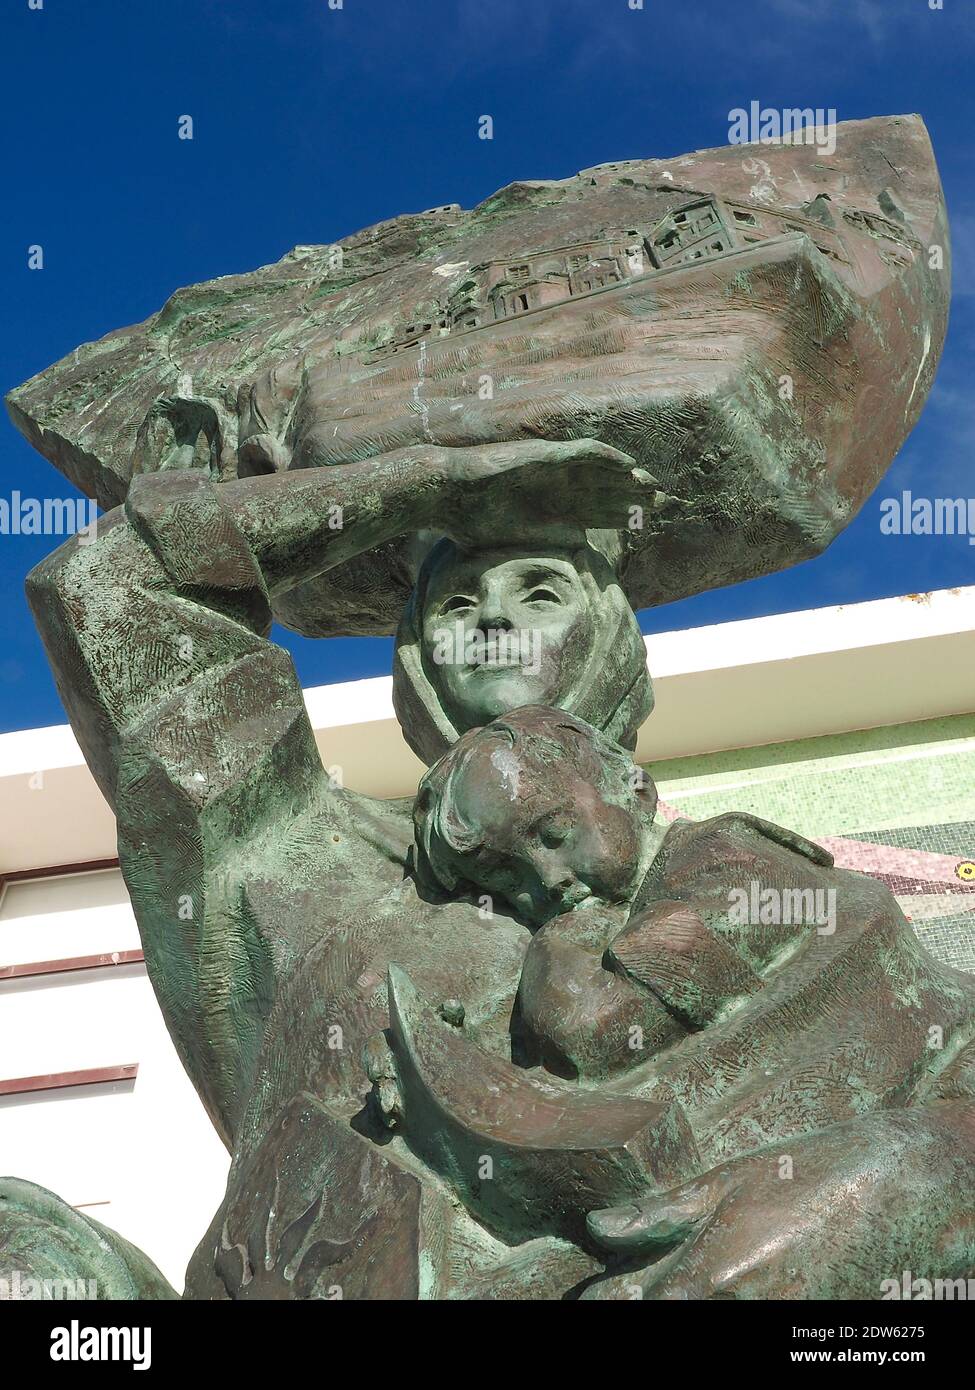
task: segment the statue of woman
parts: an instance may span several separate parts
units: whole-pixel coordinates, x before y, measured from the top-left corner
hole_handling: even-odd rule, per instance
[[[596,167],[571,180],[516,184],[466,213],[451,206],[369,227],[335,247],[299,247],[276,266],[179,291],[147,323],[77,351],[12,394],[12,417],[36,447],[109,511],[95,538],[71,541],[31,574],[28,591],[77,739],[119,823],[119,854],[155,991],[180,1055],[233,1158],[226,1196],[189,1267],[189,1297],[634,1297],[875,1297],[902,1272],[965,1275],[974,1252],[972,981],[933,963],[880,885],[836,870],[818,847],[746,815],[661,827],[634,784],[616,788],[640,832],[616,847],[640,867],[628,938],[606,942],[606,960],[653,988],[662,1008],[638,993],[656,1044],[636,1066],[614,1067],[584,1010],[552,1003],[614,982],[590,939],[554,935],[503,895],[425,879],[415,851],[411,806],[349,793],[323,770],[291,659],[267,640],[272,616],[311,636],[392,631],[400,615],[393,699],[408,742],[429,765],[470,731],[524,705],[565,711],[601,742],[586,797],[622,768],[652,701],[643,645],[629,602],[657,603],[780,568],[821,550],[859,509],[917,419],[936,367],[948,312],[947,229],[934,155],[919,117],[845,123],[828,168],[812,145],[759,149],[776,198],[758,198],[739,147]],[[160,1287],[132,1249],[23,1182],[0,1187],[0,1244],[39,1276],[97,1269],[108,1291]],[[759,878],[779,890],[836,894],[834,934],[736,936],[727,902]],[[532,831],[503,797],[517,779],[502,745],[495,825],[520,845]],[[532,869],[535,896],[566,897],[554,848]],[[701,994],[701,964],[732,972],[731,996]],[[555,794],[544,767],[524,776],[533,805]],[[408,558],[423,533],[441,537],[413,581]],[[679,965],[693,976],[691,997],[672,986]]]
[[[125,505],[100,522],[95,543],[70,542],[31,574],[27,588],[65,703],[90,766],[118,819],[120,861],[143,938],[148,970],[177,1048],[239,1170],[295,1095],[313,1094],[346,1126],[370,1086],[359,1061],[362,1044],[386,1023],[386,968],[395,959],[440,998],[462,995],[481,1046],[503,1054],[528,929],[508,914],[484,924],[474,904],[424,902],[409,875],[411,807],[358,796],[334,784],[323,770],[291,659],[267,640],[272,598],[395,535],[424,528],[451,533],[466,544],[441,544],[423,568],[400,646],[396,681],[398,705],[417,712],[410,723],[415,745],[432,757],[490,710],[531,701],[568,705],[631,746],[651,701],[642,637],[606,559],[586,544],[583,524],[617,526],[632,502],[653,500],[654,481],[611,448],[584,441],[448,450],[417,447],[344,468],[255,477],[216,486],[200,471],[138,475]],[[500,668],[490,661],[436,662],[436,627],[466,630],[529,631],[537,645],[530,661]],[[515,512],[544,521],[561,516],[549,542],[497,543]]]
[[[341,467],[247,477],[217,485],[196,469],[136,476],[125,503],[100,523],[95,543],[69,542],[29,576],[28,593],[81,748],[119,821],[119,855],[158,999],[182,1060],[233,1157],[226,1198],[191,1263],[186,1293],[195,1297],[564,1297],[604,1271],[607,1251],[649,1251],[656,1273],[643,1279],[649,1297],[757,1291],[768,1296],[873,1296],[878,1250],[896,1260],[904,1249],[971,1251],[971,1147],[975,1115],[963,1049],[972,1014],[962,980],[905,947],[896,921],[835,958],[824,947],[748,1021],[703,1023],[625,1085],[631,1100],[606,1084],[580,1103],[636,1122],[661,1083],[708,1123],[670,1170],[700,1183],[659,1182],[639,1204],[592,1215],[586,1234],[532,1225],[531,1206],[516,1188],[504,1199],[521,1213],[522,1237],[514,1243],[457,1197],[462,1181],[377,1125],[365,1097],[384,1069],[369,1046],[390,1024],[390,982],[399,970],[445,1020],[463,1015],[464,1043],[512,1086],[512,1017],[531,928],[513,909],[434,894],[416,880],[410,804],[376,801],[341,788],[323,770],[290,657],[267,640],[272,601],[394,537],[427,529],[452,537],[429,553],[399,631],[395,703],[409,741],[431,762],[461,733],[525,703],[561,707],[630,749],[652,701],[640,631],[605,556],[587,542],[584,527],[623,527],[629,506],[658,504],[654,480],[611,447],[575,440],[451,449],[417,446]],[[714,822],[669,830],[655,854],[669,899],[688,881],[697,893],[724,891],[747,855],[765,854],[771,870],[787,880],[805,853],[794,837]],[[894,952],[897,988],[943,999],[951,1048],[933,1069],[915,1030],[893,1027],[882,1085],[863,1074],[865,1053],[877,1054],[886,1019],[869,999]],[[795,1178],[775,1183],[770,1164],[788,1138]],[[533,1095],[563,1098],[566,1083],[523,1076]],[[658,1267],[654,1255],[677,1240],[677,1254]]]

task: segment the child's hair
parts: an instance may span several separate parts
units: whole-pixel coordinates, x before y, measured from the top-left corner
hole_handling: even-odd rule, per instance
[[[413,816],[415,832],[414,865],[421,886],[453,892],[465,882],[454,866],[454,855],[468,856],[484,844],[480,828],[463,817],[455,795],[456,786],[475,748],[490,742],[526,755],[539,769],[549,765],[556,770],[567,762],[580,776],[601,787],[610,798],[632,806],[639,786],[652,792],[652,800],[643,799],[644,813],[652,817],[657,798],[651,781],[643,776],[625,749],[591,726],[564,711],[542,706],[524,706],[462,736],[421,779],[414,804]]]

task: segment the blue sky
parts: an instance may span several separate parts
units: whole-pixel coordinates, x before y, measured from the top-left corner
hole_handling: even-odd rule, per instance
[[[150,315],[178,286],[274,261],[296,244],[333,241],[389,215],[452,201],[470,206],[517,177],[564,177],[598,161],[675,154],[724,142],[730,110],[756,100],[769,107],[835,107],[839,120],[919,111],[931,131],[949,203],[955,256],[952,320],[938,381],[923,418],[872,501],[824,556],[781,574],[641,614],[647,632],[968,583],[975,579],[975,549],[958,537],[882,537],[878,525],[878,497],[907,487],[929,496],[971,496],[975,406],[969,366],[975,341],[975,196],[972,192],[975,26],[970,0],[945,0],[941,11],[924,0],[748,0],[744,7],[712,0],[629,9],[630,0],[344,0],[339,10],[324,0],[66,0],[6,1],[0,26],[6,206],[0,222],[0,388],[9,389],[81,343]],[[54,543],[50,538],[0,537],[0,731],[60,722],[64,716],[23,597],[23,577]],[[284,635],[305,684],[388,673],[391,644],[375,638],[315,644]],[[0,496],[68,496],[68,487],[4,420],[0,441]],[[27,246],[44,245],[44,270],[27,270]],[[194,116],[194,141],[177,140],[178,116]],[[494,116],[494,141],[477,140],[477,118]]]

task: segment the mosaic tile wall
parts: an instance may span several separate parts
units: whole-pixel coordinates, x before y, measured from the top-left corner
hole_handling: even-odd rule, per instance
[[[667,761],[651,766],[665,817],[686,816],[699,821],[727,810],[744,810],[797,831],[830,849],[837,865],[872,874],[889,885],[924,945],[947,964],[975,973],[975,714]]]

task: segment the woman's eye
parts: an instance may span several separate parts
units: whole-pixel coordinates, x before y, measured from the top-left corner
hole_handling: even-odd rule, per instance
[[[526,598],[526,602],[548,602],[561,603],[560,596],[550,589],[544,588],[536,588],[529,593]]]
[[[441,613],[455,612],[473,607],[473,600],[469,597],[457,595],[452,597],[444,602],[441,607]]]

